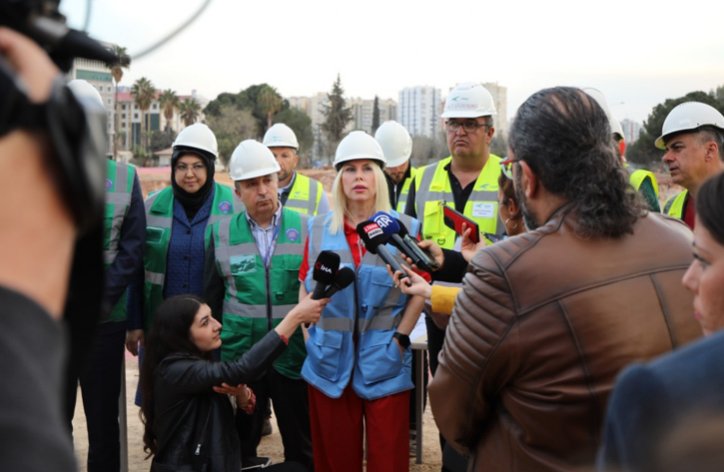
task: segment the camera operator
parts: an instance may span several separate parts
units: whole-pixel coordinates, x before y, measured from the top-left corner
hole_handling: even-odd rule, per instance
[[[42,126],[32,127],[7,125],[6,120],[16,118],[2,113],[0,118],[0,184],[3,194],[0,204],[0,303],[4,327],[0,331],[0,368],[4,384],[0,392],[0,470],[47,471],[67,471],[76,470],[72,444],[65,428],[61,411],[61,380],[65,346],[59,319],[64,307],[76,233],[76,227],[72,213],[61,196],[48,165],[53,153],[48,132]],[[0,27],[0,58],[3,62],[0,74],[10,74],[32,107],[46,103],[51,96],[59,71],[44,51],[28,38],[14,31]],[[6,79],[0,92],[4,96],[11,93]],[[3,98],[2,106],[7,112],[10,100]]]

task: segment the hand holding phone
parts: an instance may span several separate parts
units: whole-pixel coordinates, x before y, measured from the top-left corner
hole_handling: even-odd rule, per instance
[[[471,241],[476,244],[480,241],[480,233],[478,224],[476,222],[457,211],[453,208],[445,205],[443,207],[444,217],[444,221],[447,226],[455,231],[461,237],[464,231],[463,224],[472,229],[470,236]]]

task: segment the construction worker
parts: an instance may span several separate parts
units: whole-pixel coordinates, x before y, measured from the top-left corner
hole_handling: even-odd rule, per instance
[[[330,209],[327,197],[321,182],[296,172],[296,168],[299,162],[298,150],[299,146],[295,133],[290,127],[282,123],[278,123],[273,125],[268,129],[263,138],[263,144],[271,150],[280,167],[278,188],[279,186],[280,203],[285,207],[310,216],[327,213]]]
[[[201,296],[203,291],[205,253],[210,241],[210,229],[212,224],[240,212],[243,208],[230,187],[214,182],[215,162],[218,155],[217,141],[213,132],[205,124],[195,123],[183,129],[174,140],[171,162],[171,185],[147,198],[145,203],[147,227],[144,260],[145,273],[142,282],[135,284],[131,293],[129,328],[126,345],[131,354],[137,354],[139,344],[143,339],[143,331],[150,329],[154,312],[163,300],[173,295],[190,293]]]
[[[724,116],[715,108],[707,104],[699,102],[684,102],[673,108],[666,117],[662,127],[662,135],[654,141],[657,148],[666,151],[662,159],[668,168],[673,183],[682,186],[684,190],[667,200],[664,207],[664,213],[683,220],[693,230],[695,223],[695,201],[697,192],[702,183],[710,177],[724,171]]]
[[[629,175],[629,183],[635,190],[641,194],[651,211],[660,212],[659,195],[658,183],[654,173],[646,169],[638,169],[632,170],[627,163],[625,156],[625,152],[626,144],[623,129],[619,121],[614,117],[609,108],[605,96],[598,89],[590,88],[583,88],[585,92],[594,98],[604,111],[609,119],[609,124],[611,128],[616,154],[627,171]]]
[[[118,421],[124,348],[127,320],[127,289],[141,271],[145,230],[145,218],[141,191],[135,167],[108,159],[107,163],[103,248],[104,252],[105,272],[104,312],[99,320],[87,359],[81,366],[78,360],[72,357],[69,372],[70,379],[66,395],[66,418],[71,431],[76,402],[77,385],[80,384],[88,432],[88,446],[87,467],[88,471],[119,471],[121,464],[120,430]],[[84,106],[105,109],[100,94],[88,81],[77,79],[67,85]]]
[[[444,222],[443,205],[451,206],[477,223],[481,234],[488,233],[502,238],[506,230],[498,211],[498,179],[501,172],[500,157],[490,153],[490,145],[495,132],[493,117],[496,113],[494,101],[488,90],[479,83],[464,83],[456,86],[447,97],[442,116],[446,130],[447,142],[451,155],[418,170],[410,190],[405,212],[422,222],[422,239],[429,239],[446,249],[460,249],[460,238]],[[433,377],[438,365],[438,355],[443,345],[445,329],[436,324],[430,314],[426,313],[426,323],[428,339],[429,362]],[[454,451],[450,451],[445,455],[454,455]],[[446,470],[449,466],[444,462],[443,466]],[[441,436],[441,443],[444,449],[444,441]]]
[[[300,283],[298,278],[307,232],[306,215],[282,206],[278,198],[278,174],[281,169],[273,154],[267,147],[255,140],[245,140],[238,145],[231,157],[229,170],[235,189],[246,210],[214,225],[212,230],[213,240],[207,255],[205,297],[214,314],[221,317],[223,323],[221,357],[224,361],[238,358],[278,324],[298,301]],[[237,427],[240,431],[242,463],[246,465],[265,464],[267,460],[256,455],[269,399],[271,399],[284,446],[286,460],[298,462],[311,470],[313,466],[306,384],[300,374],[306,354],[301,329],[288,339],[288,348],[259,380],[250,385],[256,396],[256,408],[251,416],[237,411]]]
[[[375,138],[382,148],[387,161],[387,165],[384,170],[387,180],[391,206],[399,212],[404,212],[410,187],[417,169],[412,167],[410,161],[412,150],[412,139],[406,128],[396,121],[391,120],[382,123],[375,133]]]

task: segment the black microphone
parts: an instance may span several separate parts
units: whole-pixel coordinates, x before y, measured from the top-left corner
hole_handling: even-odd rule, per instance
[[[427,252],[418,246],[417,240],[410,236],[406,227],[402,221],[395,219],[399,226],[399,234],[411,250],[417,254],[418,256],[429,269],[436,270],[440,268],[440,264]]]
[[[404,254],[412,260],[413,264],[425,271],[431,272],[431,267],[435,262],[420,249],[409,235],[406,228],[402,230],[402,223],[391,215],[382,211],[378,211],[372,218],[374,222],[378,224],[383,231],[390,239],[392,243]],[[403,236],[407,236],[407,241]]]
[[[407,274],[402,268],[400,264],[385,246],[389,239],[377,223],[367,220],[357,225],[356,230],[362,239],[367,249],[374,254],[378,254],[386,264],[390,265],[393,272],[401,271],[403,275],[400,278],[407,278]]]
[[[331,251],[325,250],[320,252],[316,260],[313,271],[313,278],[317,283],[313,289],[312,299],[317,300],[325,297],[324,293],[334,281],[339,269],[340,261],[339,255]]]
[[[354,270],[349,267],[342,267],[337,273],[334,281],[331,286],[326,289],[323,295],[324,298],[328,298],[340,291],[344,289],[352,283],[355,279],[355,274]]]

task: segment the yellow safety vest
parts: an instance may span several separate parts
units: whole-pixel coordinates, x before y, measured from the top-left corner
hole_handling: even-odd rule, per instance
[[[324,191],[322,184],[319,181],[312,179],[297,172],[291,189],[288,197],[283,207],[290,209],[306,215],[312,216],[317,214],[320,200]]]
[[[398,199],[396,210],[400,213],[404,213],[411,183],[418,171],[418,168],[410,167],[410,175],[403,183]]]
[[[635,190],[639,191],[640,187],[647,177],[650,178],[657,199],[659,195],[659,190],[657,180],[655,175],[653,172],[643,169],[638,169],[631,173],[629,179],[630,184]]]
[[[443,214],[443,204],[454,208],[454,199],[447,171],[445,167],[451,163],[452,157],[448,157],[418,170],[415,180],[415,207],[417,219],[422,223],[422,239],[431,239],[444,248],[454,248],[456,237],[455,231],[445,225]],[[503,237],[505,231],[504,224],[499,220],[498,201],[498,179],[501,171],[500,166],[501,157],[490,154],[474,185],[473,189],[465,205],[463,214],[477,223],[481,234],[488,233]]]
[[[687,197],[689,191],[685,190],[668,199],[664,207],[664,213],[674,218],[683,219],[684,207]]]

